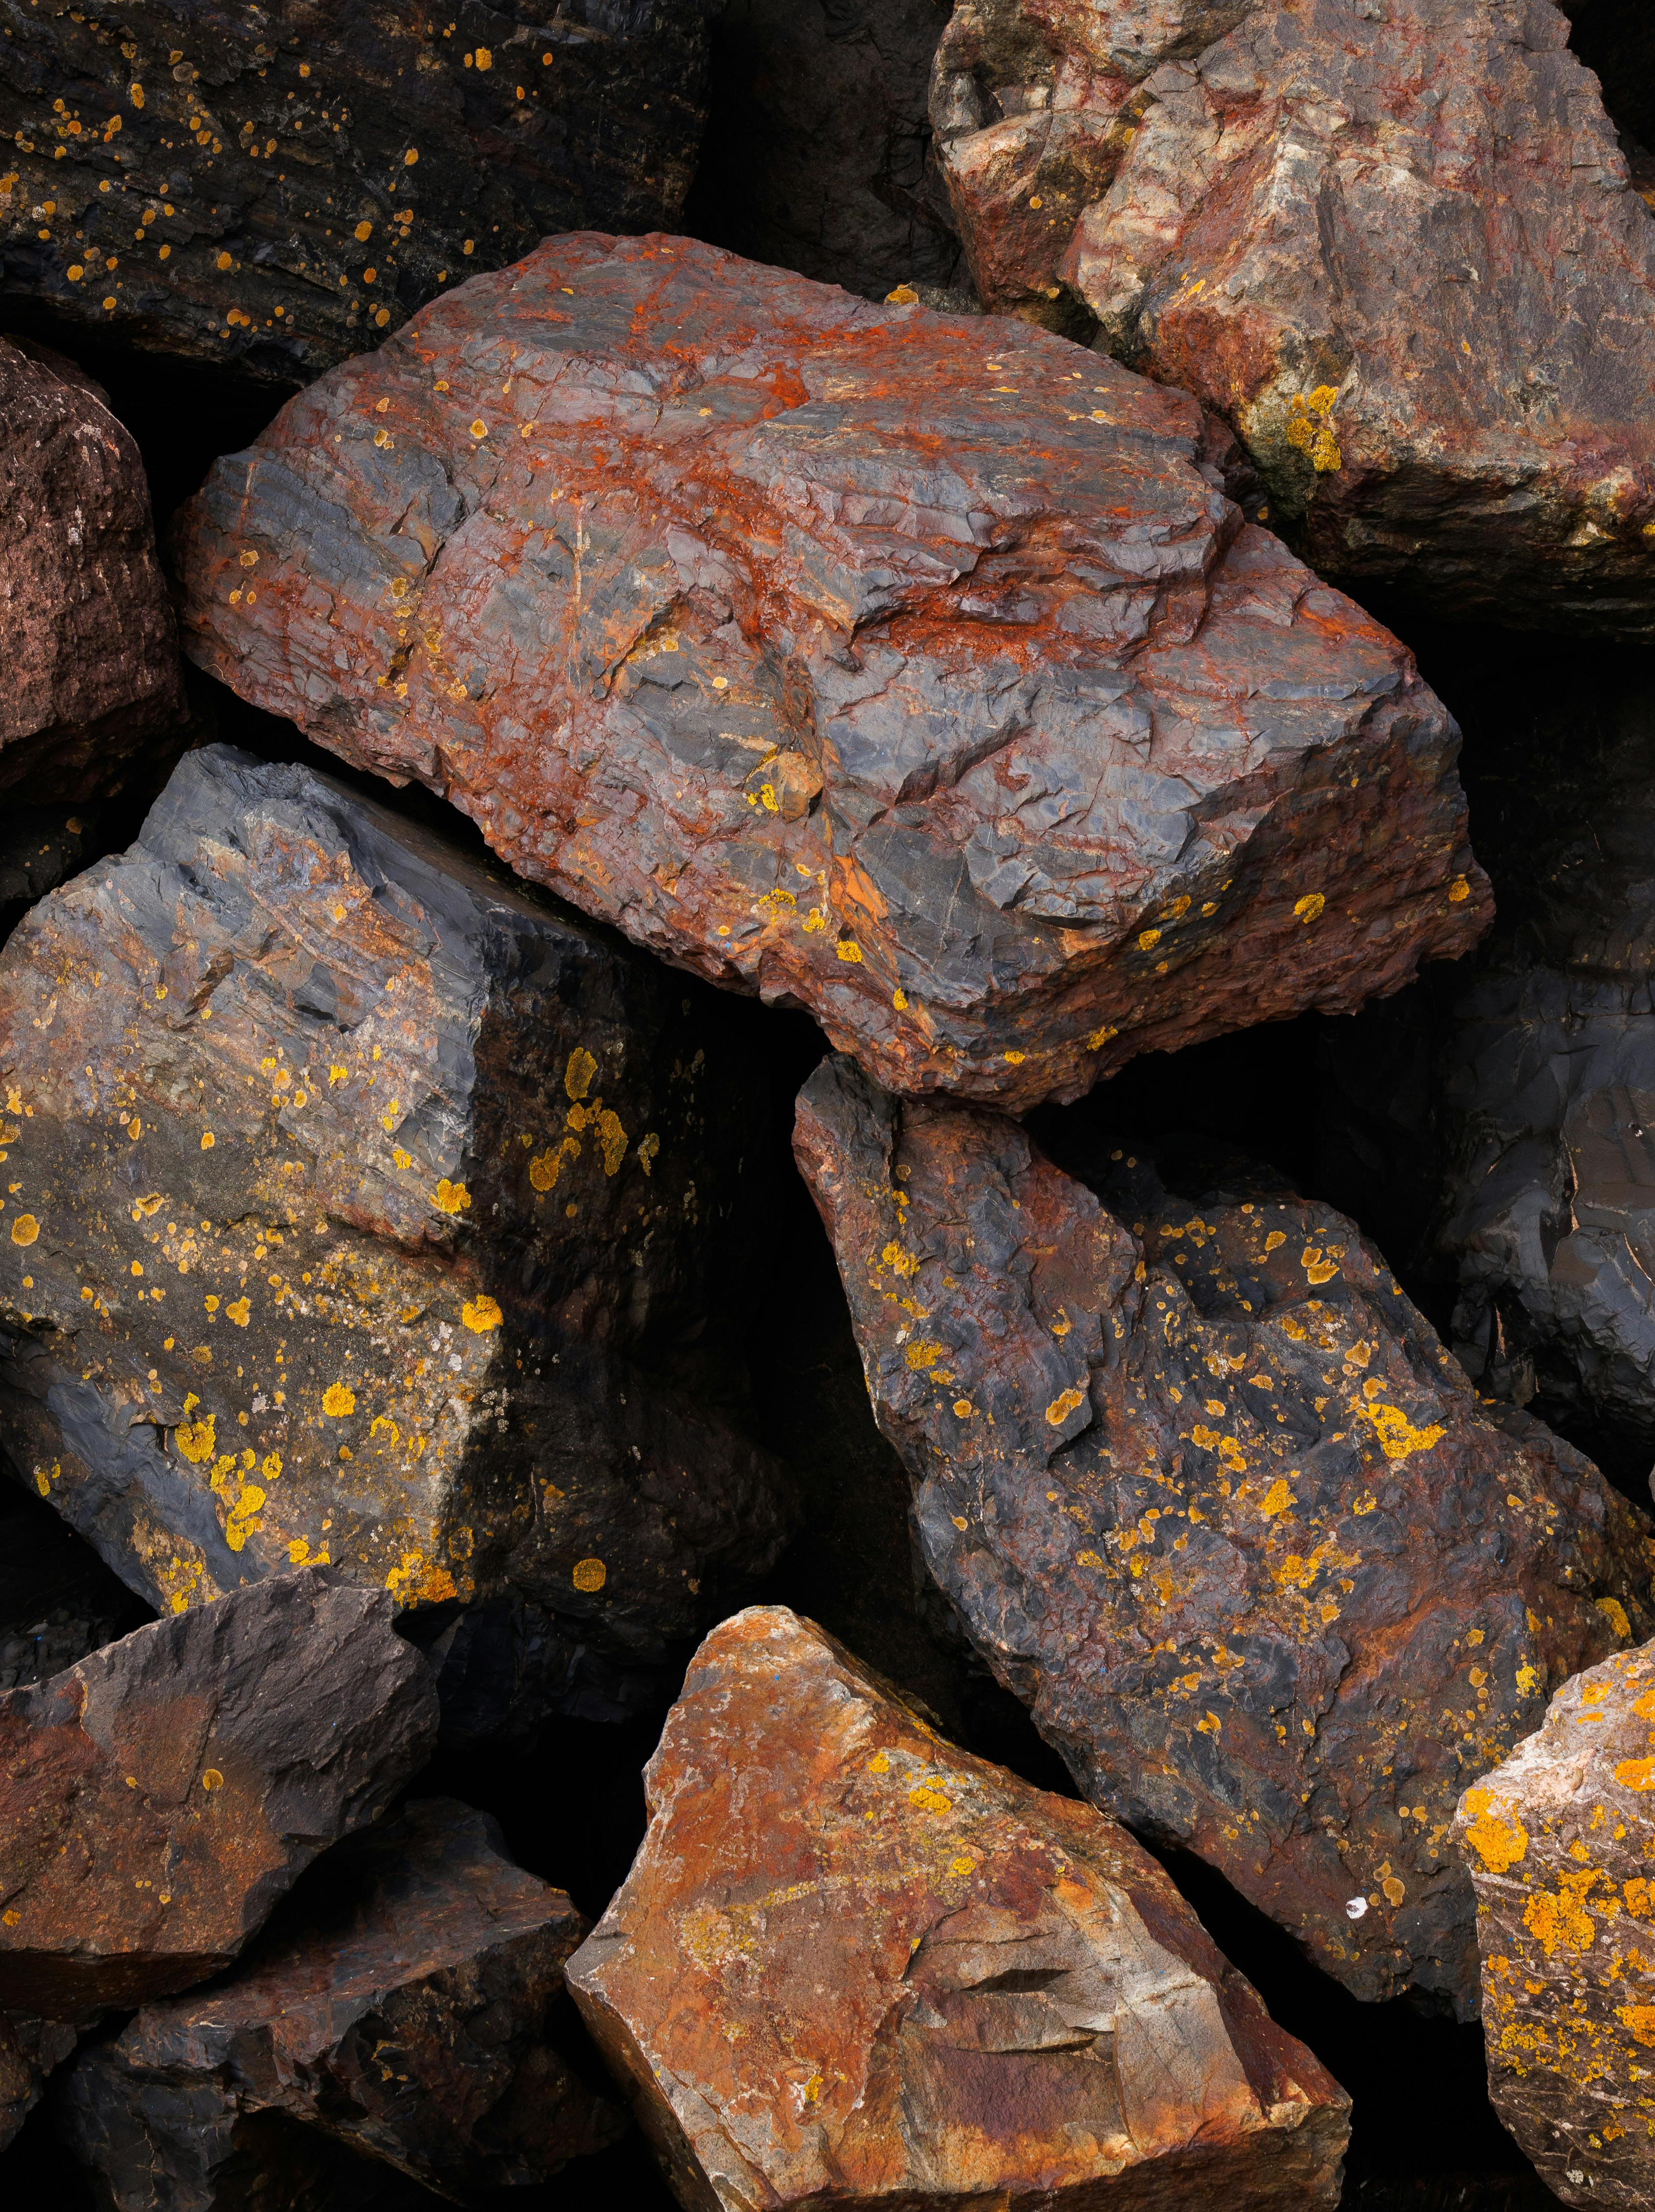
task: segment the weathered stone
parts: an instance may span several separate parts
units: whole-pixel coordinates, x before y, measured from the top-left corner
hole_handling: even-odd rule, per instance
[[[1443,607],[1511,623],[1530,617],[1647,635],[1655,626],[1655,229],[1590,72],[1567,51],[1568,19],[1547,0],[1387,0],[1384,8],[1286,0],[960,0],[932,77],[937,149],[975,281],[987,307],[1049,319],[1088,312],[1106,345],[1134,367],[1192,392],[1235,428],[1268,489],[1271,516],[1325,571],[1409,585]]]
[[[0,789],[28,799],[85,800],[118,789],[136,757],[154,751],[183,718],[182,680],[175,626],[158,559],[145,473],[137,449],[96,385],[59,356],[0,337],[0,635],[5,641],[5,684],[0,690]]]
[[[1540,1729],[1463,1796],[1454,1832],[1476,1887],[1489,2088],[1500,2118],[1552,2190],[1567,2204],[1643,2212],[1655,2195],[1655,1970],[1646,1929],[1655,1908],[1648,1874],[1655,1842],[1650,1795],[1655,1778],[1655,1644],[1613,1656],[1569,1680],[1553,1699]]]
[[[795,1149],[834,1240],[878,1419],[908,1463],[925,1560],[999,1678],[1021,1695],[1092,1802],[1151,1837],[1198,1852],[1359,1996],[1381,1999],[1412,1985],[1469,2012],[1476,1998],[1472,1894],[1446,1839],[1459,1791],[1538,1722],[1549,1687],[1649,1627],[1649,1525],[1579,1454],[1518,1412],[1488,1409],[1348,1219],[1265,1183],[1170,1191],[1137,1153],[1103,1163],[1100,1197],[1052,1165],[1011,1121],[934,1103],[892,1100],[845,1060],[829,1060],[802,1093]]]
[[[612,1711],[778,1551],[785,1529],[771,1462],[683,1388],[704,1372],[676,1343],[702,1321],[709,1254],[734,1200],[746,1131],[740,1066],[682,986],[494,871],[323,776],[214,746],[185,757],[133,846],[42,902],[0,955],[0,1078],[9,1183],[0,1224],[0,1395],[24,1473],[144,1597],[175,1607],[309,1559],[392,1592],[443,1668],[452,1725],[473,1733],[562,1709]]]
[[[429,1669],[393,1629],[386,1595],[330,1586],[326,1574],[311,1568],[142,1628],[49,1681],[0,1697],[0,2005],[68,2021],[100,2006],[138,2003],[210,1976],[233,1958],[299,1875],[329,1844],[376,1818],[433,1750],[438,1709]]]
[[[39,2099],[45,2077],[71,2053],[78,2039],[73,2024],[41,2020],[16,2013],[0,2013],[0,2151],[10,2142]]]
[[[224,2167],[239,2158],[238,2125],[250,2113],[284,2112],[463,2203],[486,2188],[543,2180],[568,2160],[615,2139],[624,2124],[618,2109],[579,2081],[557,2046],[565,1961],[589,1929],[566,1894],[512,1863],[493,1820],[450,1800],[430,1800],[342,1850],[285,1908],[233,1972],[207,1988],[146,2007],[117,2038],[84,2051],[57,2092],[60,2123],[81,2160],[97,2172],[119,2212],[215,2204]]]
[[[215,675],[361,767],[427,781],[475,818],[503,858],[682,966],[770,1000],[800,1003],[895,1088],[944,1087],[1018,1106],[1079,1093],[1131,1054],[1313,1005],[1348,1007],[1476,940],[1486,914],[1452,766],[1457,736],[1399,644],[1241,519],[1217,487],[1207,422],[1191,403],[1023,326],[868,304],[687,240],[567,238],[435,305],[379,355],[346,365],[298,398],[247,453],[221,460],[179,525],[190,650]]]
[[[462,275],[513,260],[547,233],[592,224],[646,231],[675,220],[693,171],[705,117],[706,0],[547,0],[544,7],[466,3],[440,17],[407,0],[276,0],[257,11],[211,0],[128,0],[118,15],[82,15],[63,0],[0,0],[0,131],[9,143],[0,182],[0,252],[8,295],[138,346],[237,365],[257,375],[300,382],[377,337]]]
[[[1219,1954],[1167,1875],[1130,1837],[1086,1806],[1040,1791],[945,1742],[817,1626],[780,1607],[749,1609],[714,1631],[697,1654],[646,1775],[652,1826],[626,1883],[569,1967],[570,1988],[686,2206],[912,2205],[1331,2206],[1337,2203],[1349,2100],[1313,2057],[1271,2021],[1251,1986]]]

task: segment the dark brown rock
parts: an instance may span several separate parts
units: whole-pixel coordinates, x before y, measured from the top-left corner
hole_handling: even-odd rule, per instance
[[[116,791],[136,758],[156,750],[182,720],[183,690],[175,626],[158,559],[145,473],[136,447],[95,385],[57,355],[0,339],[0,635],[5,639],[5,684],[0,690],[0,789],[26,799],[82,801]],[[0,40],[0,72],[8,43]]]
[[[1485,911],[1452,770],[1456,734],[1397,642],[1242,520],[1218,488],[1206,422],[1191,403],[1022,326],[868,304],[687,240],[553,240],[512,271],[474,281],[373,356],[346,365],[292,403],[251,452],[221,461],[179,524],[190,649],[206,668],[361,767],[427,781],[475,818],[503,858],[670,959],[724,984],[806,1006],[834,1037],[899,1089],[947,1088],[1017,1107],[1079,1093],[1131,1054],[1309,1006],[1349,1007],[1476,939]]]
[[[44,2021],[22,2014],[0,2013],[0,2152],[4,2150],[39,2101],[46,2076],[72,2052],[77,2041],[77,2030],[70,2023]]]
[[[748,1128],[742,1064],[719,1039],[721,1005],[588,930],[489,866],[307,769],[263,763],[221,745],[186,756],[130,853],[102,862],[38,906],[0,957],[0,1081],[9,1185],[0,1219],[0,1392],[23,1474],[152,1604],[179,1607],[309,1559],[391,1592],[443,1668],[446,1720],[462,1735],[531,1723],[549,1708],[611,1713],[655,1691],[647,1676],[776,1554],[785,1530],[773,1464],[726,1419],[713,1353],[680,1346],[706,1320],[709,1263],[737,1195]]]
[[[300,1873],[329,1844],[375,1819],[432,1751],[438,1711],[430,1671],[393,1628],[386,1595],[337,1587],[312,1568],[143,1627],[48,1681],[0,1698],[0,2005],[67,2021],[101,2006],[138,2003],[207,1978],[234,1957]]]
[[[0,1481],[0,1692],[46,1680],[152,1619],[151,1611],[43,1500]]]
[[[931,102],[939,157],[977,286],[988,307],[1050,320],[1089,315],[1110,350],[1148,374],[1188,388],[1234,426],[1268,489],[1270,514],[1322,570],[1422,590],[1434,605],[1514,624],[1531,617],[1647,636],[1655,623],[1655,228],[1591,76],[1567,50],[1569,20],[1547,0],[1393,0],[1352,8],[1341,0],[1205,0],[1193,7],[1125,0],[961,0],[937,55]]]
[[[282,2113],[463,2203],[485,2189],[544,2180],[567,2161],[615,2139],[623,2123],[619,2109],[578,2080],[557,2045],[574,2023],[563,1995],[563,1965],[589,1928],[565,1894],[512,1863],[493,1820],[451,1800],[427,1800],[343,1850],[289,1903],[233,1971],[208,1988],[145,2007],[118,2037],[84,2051],[56,2093],[60,2127],[121,2212],[184,2211],[219,2203],[225,2168],[240,2155],[238,2128],[252,2113]]]
[[[549,0],[543,8],[467,3],[436,15],[406,0],[275,0],[257,12],[219,0],[129,0],[118,15],[84,15],[60,1],[0,0],[0,131],[9,143],[0,173],[0,251],[8,295],[140,347],[237,365],[257,375],[299,382],[399,325],[413,309],[468,273],[512,261],[549,232],[590,225],[647,230],[675,220],[693,171],[705,116],[705,0]]]
[[[1358,1996],[1379,1999],[1416,1986],[1468,2012],[1476,2002],[1471,1894],[1446,1839],[1459,1791],[1537,1723],[1552,1686],[1646,1630],[1655,1537],[1579,1454],[1514,1410],[1497,1420],[1348,1219],[1264,1184],[1169,1190],[1137,1154],[1106,1163],[1102,1200],[1051,1165],[1013,1121],[937,1103],[893,1100],[845,1060],[827,1061],[802,1093],[795,1149],[834,1240],[877,1415],[909,1466],[925,1560],[999,1678],[1021,1695],[1092,1802],[1157,1839],[1198,1852]]]
[[[624,1886],[568,1969],[573,1995],[686,2206],[953,2206],[997,2202],[1067,2207],[1333,2206],[1349,2104],[1316,2059],[1271,2021],[1251,1986],[1220,1954],[1166,1875],[1130,1837],[1088,1807],[1042,1792],[946,1743],[816,1626],[779,1607],[749,1609],[715,1630],[697,1654],[647,1773],[652,1826]]]

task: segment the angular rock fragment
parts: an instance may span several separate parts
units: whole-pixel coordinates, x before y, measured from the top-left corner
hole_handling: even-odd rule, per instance
[[[326,1845],[375,1820],[433,1750],[438,1709],[429,1669],[391,1627],[392,1607],[385,1594],[332,1586],[324,1573],[310,1568],[142,1628],[47,1682],[0,1697],[0,2005],[65,2021],[102,2006],[139,2003],[206,1978],[233,1959],[294,1880]]]
[[[1537,1723],[1551,1686],[1648,1629],[1655,1537],[1585,1457],[1515,1410],[1487,1408],[1348,1219],[1264,1184],[1170,1190],[1137,1154],[1103,1164],[1102,1200],[1052,1165],[1013,1121],[938,1103],[894,1101],[845,1060],[827,1061],[802,1093],[795,1149],[835,1243],[877,1415],[910,1468],[922,1552],[991,1668],[1024,1700],[1092,1802],[1155,1838],[1198,1852],[1358,1996],[1382,1999],[1412,1985],[1470,2012],[1476,1999],[1472,1894],[1446,1841],[1459,1791]]]
[[[1476,939],[1485,910],[1452,767],[1457,736],[1401,646],[1240,517],[1218,488],[1209,427],[1191,403],[1021,326],[869,304],[686,240],[564,238],[433,307],[391,344],[312,386],[247,453],[222,460],[179,521],[190,651],[233,688],[360,765],[440,788],[514,867],[711,980],[797,1004],[898,1089],[946,1088],[1019,1106],[1078,1093],[1131,1054],[1311,1006],[1349,1007]]]
[[[1568,51],[1569,19],[1549,1],[1401,0],[1354,9],[1341,0],[1232,0],[1192,8],[1118,0],[960,0],[935,62],[931,107],[939,160],[978,289],[989,308],[1052,321],[1089,314],[1105,345],[1137,369],[1190,390],[1233,425],[1268,489],[1271,516],[1323,570],[1421,588],[1436,606],[1513,623],[1530,616],[1645,635],[1655,626],[1655,227],[1591,74]]]
[[[208,1988],[145,2007],[117,2038],[84,2051],[58,2091],[59,2124],[121,2212],[152,2203],[155,2175],[172,2177],[167,2204],[212,2203],[224,2167],[244,2155],[242,2122],[253,2114],[282,2113],[464,2203],[483,2189],[543,2180],[568,2160],[615,2139],[623,2124],[618,2109],[576,2078],[557,2046],[565,1961],[588,1929],[566,1894],[512,1863],[493,1820],[450,1800],[424,1801],[334,1856],[321,1878],[295,1897],[233,1971]]]
[[[815,1626],[780,1607],[749,1609],[713,1631],[697,1654],[646,1775],[652,1826],[625,1885],[568,1968],[575,1998],[685,2204],[745,2206],[1010,2203],[1306,2207],[1336,2203],[1349,2101],[1312,2056],[1271,2021],[1250,1984],[1222,1958],[1164,1873],[1130,1837],[1086,1806],[1042,1792],[946,1743]]]
[[[1484,2032],[1491,2095],[1501,2119],[1551,2189],[1567,2204],[1642,2212],[1655,2191],[1655,1971],[1647,1926],[1655,1910],[1649,1875],[1655,1844],[1650,1796],[1655,1776],[1655,1645],[1616,1654],[1569,1680],[1553,1699],[1540,1729],[1463,1796],[1454,1832],[1476,1891]]]
[[[0,184],[0,246],[8,294],[143,348],[236,365],[258,376],[300,382],[379,337],[461,276],[511,261],[549,232],[595,224],[646,231],[675,220],[693,172],[703,127],[706,56],[705,0],[546,0],[543,7],[467,3],[440,17],[406,0],[276,0],[258,9],[167,0],[128,0],[118,16],[0,0],[0,131],[9,143]]]
[[[736,1190],[748,1125],[740,1068],[683,987],[453,848],[315,773],[213,746],[185,757],[133,846],[41,902],[0,955],[0,1083],[9,1187],[0,1214],[0,1393],[23,1473],[152,1604],[180,1607],[308,1559],[391,1591],[443,1668],[452,1724],[475,1734],[556,1707],[610,1711],[749,1574],[767,1568],[785,1533],[772,1462],[686,1391],[704,1372],[677,1343],[703,1320],[710,1255]]]
[[[30,800],[85,800],[116,791],[136,757],[156,750],[183,717],[182,674],[174,622],[158,558],[145,472],[136,447],[95,384],[58,355],[0,337],[0,635],[5,642],[5,684],[0,689],[0,789]],[[0,41],[0,71],[9,41]]]

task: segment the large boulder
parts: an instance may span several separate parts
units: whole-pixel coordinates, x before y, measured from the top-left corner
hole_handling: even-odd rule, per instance
[[[1395,0],[1351,8],[1344,0],[1216,0],[1190,7],[1144,0],[959,0],[932,78],[937,152],[974,278],[986,306],[1046,319],[1093,317],[1100,343],[1145,373],[1188,388],[1233,424],[1268,489],[1272,520],[1291,529],[1319,568],[1414,586],[1439,606],[1515,623],[1531,617],[1647,635],[1655,623],[1655,216],[1637,191],[1594,77],[1568,50],[1569,19],[1545,0]]]
[[[1312,2056],[1271,2021],[1251,1985],[1219,1954],[1165,1873],[1128,1835],[1086,1806],[1040,1791],[947,1743],[815,1626],[780,1607],[749,1609],[716,1629],[697,1653],[646,1774],[652,1824],[625,1884],[568,1969],[575,1998],[686,2206],[872,2208],[1033,2202],[1053,2207],[1306,2208],[1336,2204],[1349,2102]]]
[[[221,460],[179,523],[188,648],[204,667],[361,768],[427,782],[473,817],[502,858],[671,960],[724,984],[800,1005],[894,1088],[953,1090],[1016,1107],[1081,1091],[1130,1055],[1312,1006],[1348,1008],[1476,940],[1487,915],[1452,765],[1458,735],[1398,642],[1243,520],[1218,483],[1224,440],[1191,402],[1023,325],[874,305],[687,240],[567,237],[437,303],[379,353],[348,363],[290,403],[251,451]]]
[[[5,641],[5,683],[0,689],[0,790],[25,799],[82,801],[117,791],[135,762],[156,750],[183,719],[182,672],[174,620],[160,565],[144,467],[132,438],[113,415],[101,390],[62,356],[0,337],[0,635]],[[12,43],[0,39],[0,75]]]
[[[53,2021],[74,2021],[104,2006],[137,2004],[208,1978],[235,1957],[300,1873],[330,1844],[374,1820],[432,1753],[438,1703],[426,1662],[395,1631],[387,1595],[334,1585],[312,1567],[143,1627],[45,1683],[0,1696],[0,2004]]]
[[[276,0],[257,9],[204,0],[127,0],[117,15],[0,0],[0,132],[9,143],[0,179],[0,246],[8,296],[141,348],[236,365],[257,376],[300,382],[401,323],[413,309],[468,273],[511,261],[549,232],[594,224],[645,230],[675,219],[693,173],[705,118],[706,0],[549,0],[540,8],[469,0],[445,16],[404,0]]]
[[[1488,1408],[1348,1219],[1259,1180],[1163,1183],[1147,1158],[1123,1151],[1101,1164],[1100,1194],[1053,1167],[1015,1121],[945,1103],[894,1100],[846,1060],[828,1060],[802,1092],[795,1149],[834,1241],[877,1417],[908,1464],[924,1557],[999,1679],[1021,1695],[1092,1802],[1155,1839],[1199,1853],[1359,1996],[1379,2000],[1413,1986],[1469,2014],[1477,1993],[1472,1893],[1446,1838],[1461,1790],[1537,1724],[1553,1687],[1650,1628],[1651,1528],[1582,1455],[1518,1412]]]
[[[221,745],[187,755],[132,846],[42,901],[0,955],[0,1082],[8,1180],[0,1219],[0,1398],[22,1473],[152,1605],[178,1608],[310,1559],[391,1592],[443,1668],[446,1718],[461,1734],[529,1725],[549,1709],[613,1712],[655,1691],[647,1678],[778,1552],[785,1530],[774,1468],[708,1396],[724,1379],[695,1338],[749,1135],[742,1060],[717,1032],[723,1002],[686,988],[467,854],[306,768],[262,763]]]

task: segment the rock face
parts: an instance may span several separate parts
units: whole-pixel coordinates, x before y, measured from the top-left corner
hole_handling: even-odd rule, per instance
[[[446,1717],[463,1732],[530,1722],[549,1707],[607,1711],[777,1553],[785,1529],[771,1462],[678,1386],[705,1371],[677,1344],[704,1316],[709,1253],[734,1199],[745,1131],[740,1069],[681,986],[447,844],[305,768],[264,764],[221,745],[186,756],[133,846],[42,902],[0,956],[0,1078],[9,1183],[0,1224],[0,1394],[23,1473],[150,1603],[177,1607],[310,1559],[391,1591],[443,1667]]]
[[[95,385],[61,356],[0,338],[0,634],[5,640],[6,682],[0,692],[0,789],[29,799],[84,800],[116,790],[135,757],[155,750],[182,719],[183,693],[175,626],[158,559],[145,473],[136,447]],[[9,56],[9,42],[0,39],[0,74]]]
[[[780,1607],[749,1609],[718,1628],[699,1650],[646,1775],[652,1826],[626,1883],[568,1969],[577,2003],[634,2105],[682,2203],[713,2207],[977,2203],[995,2200],[1047,2204],[1331,2206],[1337,2202],[1348,2100],[1315,2059],[1270,2020],[1252,1988],[1219,1954],[1164,1873],[1126,1834],[1086,1807],[1040,1791],[944,1742],[815,1626]]]
[[[1577,1452],[1512,1408],[1497,1419],[1343,1217],[1265,1186],[1167,1190],[1144,1158],[1105,1162],[1101,1199],[1051,1165],[1013,1121],[932,1102],[898,1103],[844,1060],[828,1060],[801,1094],[795,1149],[835,1243],[878,1419],[909,1465],[924,1559],[1001,1680],[1021,1695],[1092,1802],[1150,1836],[1198,1852],[1359,1996],[1382,1999],[1411,1985],[1472,2010],[1476,1984],[1470,1888],[1446,1843],[1460,1790],[1537,1723],[1551,1687],[1648,1629],[1649,1526]]]
[[[938,154],[975,281],[987,307],[1049,319],[1089,313],[1105,345],[1137,368],[1191,391],[1234,427],[1268,489],[1272,520],[1294,532],[1319,568],[1420,587],[1437,606],[1513,623],[1530,616],[1645,635],[1655,626],[1655,228],[1591,75],[1567,50],[1569,20],[1546,0],[1388,0],[1384,9],[1236,0],[1187,7],[1100,0],[960,0],[937,55],[931,100]]]
[[[705,0],[561,0],[541,8],[468,3],[440,20],[408,0],[276,0],[256,13],[218,1],[130,0],[116,18],[0,0],[0,131],[9,143],[0,180],[0,245],[7,293],[140,347],[237,365],[257,375],[299,382],[378,337],[447,284],[515,258],[549,232],[594,224],[645,230],[674,220],[690,180],[705,117]]]
[[[282,2113],[464,2203],[485,2188],[537,2181],[620,2133],[621,2112],[577,2081],[548,2033],[562,2000],[564,1962],[588,1929],[566,1895],[511,1863],[494,1821],[450,1800],[421,1802],[330,1861],[326,1890],[297,1899],[233,1972],[209,1988],[146,2007],[117,2038],[84,2051],[58,2092],[60,2124],[81,2160],[98,2174],[118,2212],[219,2203],[226,2170],[246,2157],[244,2120],[254,2114]]]
[[[386,1595],[336,1587],[312,1568],[142,1628],[45,1683],[0,1697],[0,2005],[65,2021],[106,2005],[137,2004],[212,1975],[235,1956],[298,1875],[330,1844],[373,1820],[432,1752],[438,1714],[434,1688],[425,1662],[394,1631]]]
[[[1021,326],[869,304],[686,241],[573,237],[437,304],[380,354],[347,365],[291,403],[250,452],[221,461],[180,521],[189,648],[206,668],[361,767],[426,781],[475,817],[502,857],[669,958],[722,983],[801,1005],[895,1088],[955,1090],[1017,1107],[1078,1093],[1131,1054],[1311,1006],[1346,1006],[1476,941],[1486,911],[1452,767],[1456,734],[1397,642],[1242,520],[1217,486],[1208,424],[1191,402]]]
[[[1646,1928],[1655,1908],[1647,1873],[1655,1846],[1649,1794],[1655,1783],[1655,1645],[1614,1656],[1570,1680],[1553,1700],[1541,1729],[1464,1796],[1454,1832],[1476,1890],[1489,2087],[1499,2115],[1548,2185],[1567,2204],[1640,2212],[1655,2198],[1655,2079],[1646,2054],[1655,2044],[1655,1966],[1646,1954]]]

